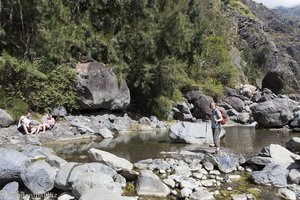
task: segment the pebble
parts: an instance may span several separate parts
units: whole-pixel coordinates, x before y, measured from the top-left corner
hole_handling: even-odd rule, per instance
[[[241,166],[239,166],[238,169],[240,171],[245,171],[245,169]]]
[[[228,191],[232,191],[233,190],[232,187],[227,187],[227,188]]]
[[[239,180],[241,177],[240,175],[228,175],[228,178],[233,181]]]
[[[245,171],[250,173],[254,170],[250,169],[252,168],[246,167]]]

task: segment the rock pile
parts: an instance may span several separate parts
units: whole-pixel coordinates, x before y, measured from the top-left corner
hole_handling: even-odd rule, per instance
[[[300,127],[299,112],[300,107],[298,102],[285,95],[276,95],[270,89],[265,88],[261,91],[253,85],[246,84],[237,89],[226,88],[226,98],[218,103],[218,106],[224,108],[228,117],[228,124],[232,124],[231,122],[242,124],[248,124],[257,121],[258,126],[266,128],[281,128],[288,125],[292,129],[296,130]],[[173,118],[177,120],[186,121],[195,121],[199,119],[205,120],[210,119],[211,113],[209,106],[213,99],[213,98],[202,94],[198,91],[190,91],[186,93],[186,101],[178,103],[176,107],[173,108]]]

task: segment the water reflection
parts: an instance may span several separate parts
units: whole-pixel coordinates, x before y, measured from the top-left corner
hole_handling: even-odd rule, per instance
[[[271,144],[279,144],[285,147],[285,143],[290,139],[295,136],[299,137],[300,133],[294,133],[281,130],[272,130],[256,129],[252,127],[226,127],[227,134],[222,142],[222,146],[232,149],[233,151],[241,153],[246,156],[251,156],[257,154],[262,148]]]
[[[114,139],[94,140],[93,141],[89,140],[85,141],[55,144],[47,145],[53,148],[57,154],[69,161],[85,162],[88,161],[87,152],[90,148],[95,148],[107,151],[131,161],[134,162],[144,159],[161,157],[160,152],[164,151],[168,152],[172,151],[187,150],[193,151],[209,147],[207,145],[175,144],[170,143],[167,133],[156,132],[147,133],[140,133],[128,135],[122,135]],[[236,153],[241,153],[247,157],[257,154],[263,146],[267,146],[272,143],[275,144],[280,144],[284,146],[287,141],[294,136],[300,136],[300,133],[291,133],[279,131],[260,130],[250,127],[228,127],[226,129],[227,133],[221,145]]]

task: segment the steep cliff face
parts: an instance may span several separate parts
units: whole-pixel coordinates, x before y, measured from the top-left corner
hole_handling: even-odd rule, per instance
[[[259,70],[262,74],[262,87],[271,89],[274,93],[279,93],[283,91],[291,93],[297,92],[299,91],[300,63],[300,38],[299,29],[295,26],[290,25],[284,18],[274,11],[267,8],[261,4],[257,4],[251,0],[240,0],[249,10],[247,14],[241,12],[236,8],[233,15],[237,23],[239,40],[238,44],[236,46],[245,56],[249,51],[251,58],[247,61],[249,66],[249,60],[251,60],[253,67],[249,70]],[[247,60],[247,55],[243,58]]]

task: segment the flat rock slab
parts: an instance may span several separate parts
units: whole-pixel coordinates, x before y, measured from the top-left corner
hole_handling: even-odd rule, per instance
[[[91,161],[95,162],[99,162],[105,164],[110,167],[116,170],[117,171],[121,171],[126,170],[124,171],[129,171],[133,169],[133,164],[127,160],[123,158],[117,156],[108,152],[100,150],[93,148],[91,148],[88,152],[89,157]]]
[[[136,187],[137,194],[141,196],[146,196],[161,197],[165,197],[169,195],[170,193],[170,189],[161,181],[160,180],[158,176],[153,173],[154,172],[147,170],[143,170],[145,171],[141,171],[139,176],[137,180]]]
[[[171,126],[169,132],[169,137],[172,143],[177,143],[198,144],[202,144],[209,143],[209,144],[213,143],[213,139],[211,127],[211,123],[209,122],[199,122],[195,123],[187,122],[180,122]],[[225,135],[225,131],[223,128],[220,135],[220,138],[224,136]]]
[[[255,183],[269,186],[282,187],[286,187],[287,185],[287,179],[288,171],[284,166],[276,165],[275,165],[272,163],[269,164],[268,163],[262,171],[255,171],[251,173],[251,177]]]

